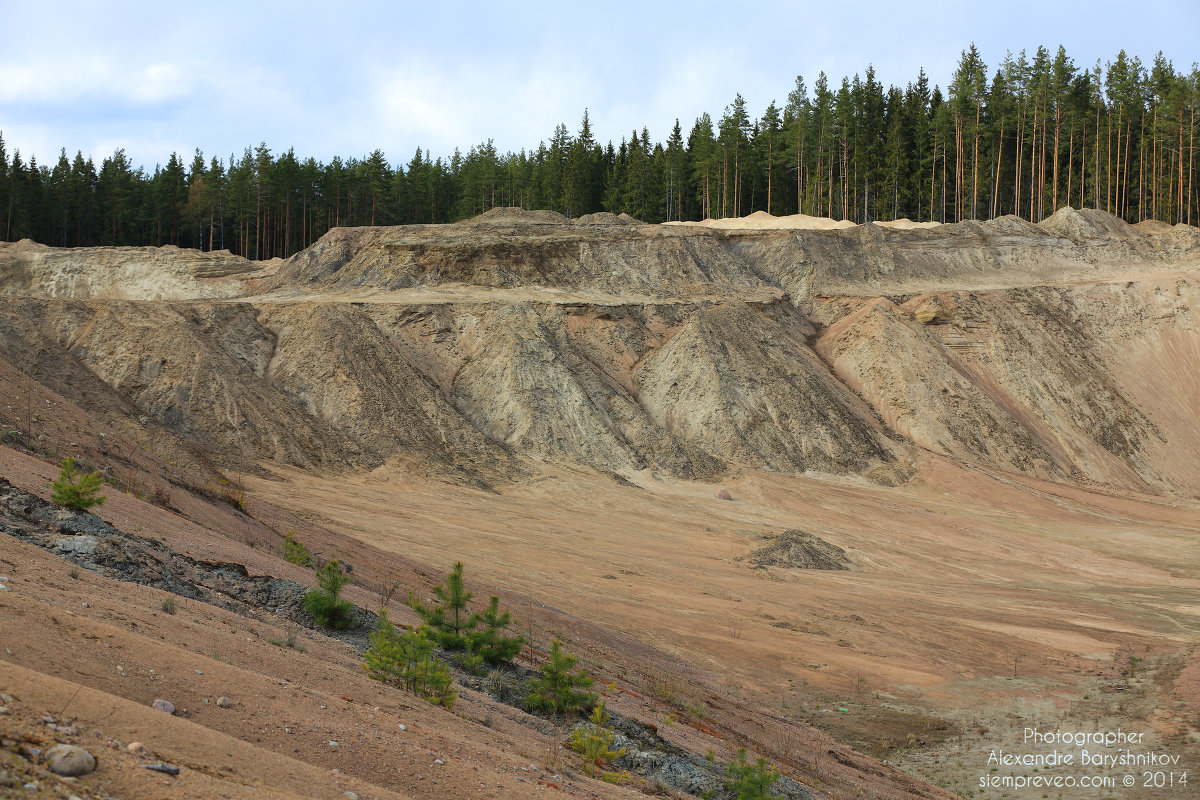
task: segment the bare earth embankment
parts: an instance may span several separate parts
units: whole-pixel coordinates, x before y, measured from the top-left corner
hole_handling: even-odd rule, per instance
[[[1129,225],[1097,212],[1064,210],[1037,226],[1014,218],[946,225],[845,225],[762,215],[707,224],[650,226],[605,214],[571,222],[553,214],[497,210],[460,225],[338,230],[265,273],[186,251],[143,255],[57,251],[24,243],[0,247],[0,420],[12,435],[0,470],[13,485],[44,495],[53,455],[79,454],[146,496],[167,489],[169,511],[117,495],[101,517],[258,573],[312,579],[273,555],[291,527],[323,554],[354,562],[359,605],[377,608],[376,584],[426,591],[454,559],[464,560],[482,595],[497,590],[540,645],[561,634],[611,690],[610,706],[695,754],[744,746],[771,759],[816,797],[939,795],[894,767],[959,792],[999,798],[1004,790],[977,788],[992,749],[1020,752],[1025,727],[1144,731],[1152,747],[1200,763],[1200,548],[1200,231]],[[204,698],[200,674],[238,665],[227,680],[255,687],[254,714],[196,708],[203,762],[224,762],[224,735],[322,770],[322,781],[258,779],[282,796],[326,796],[330,768],[385,792],[434,797],[557,791],[618,797],[633,791],[550,770],[545,784],[478,779],[499,758],[544,768],[555,730],[464,689],[465,721],[366,682],[350,648],[314,635],[305,655],[269,644],[282,628],[267,617],[166,619],[153,596],[114,590],[82,611],[62,560],[0,537],[15,591],[1,597],[21,620],[1,690],[54,699],[73,684],[126,701],[137,725],[160,669],[129,682],[108,661],[77,670],[42,641],[69,609],[81,632],[105,621],[139,650],[160,637],[153,663],[174,664],[191,709]],[[317,734],[344,700],[302,713],[286,686],[308,696],[353,698],[349,729]],[[393,763],[406,743],[444,756],[458,741],[461,754],[436,767]],[[254,760],[207,771],[204,780],[255,781]],[[344,748],[356,735],[389,758],[386,766]],[[135,767],[109,777],[127,792],[141,792]],[[439,742],[394,734],[406,716]],[[314,735],[275,747],[279,725]],[[245,491],[247,514],[211,498]],[[1139,780],[1120,797],[1162,797]],[[96,590],[125,584],[85,573]]]

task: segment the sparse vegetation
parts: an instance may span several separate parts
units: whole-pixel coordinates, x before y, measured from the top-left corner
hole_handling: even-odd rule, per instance
[[[73,457],[67,457],[62,463],[58,478],[51,485],[51,502],[75,510],[86,511],[93,507],[102,505],[107,499],[105,495],[98,494],[103,482],[99,473],[94,471],[85,473],[78,467]]]
[[[272,638],[268,640],[270,644],[279,647],[284,647],[295,650],[299,652],[306,652],[306,647],[297,641],[298,629],[295,625],[291,625],[286,629],[284,638]]]
[[[364,653],[363,668],[371,678],[396,687],[405,689],[438,705],[451,709],[457,697],[448,667],[434,655],[435,642],[428,627],[423,625],[402,634],[389,619],[385,609],[380,615],[376,630],[370,636],[371,647]]]
[[[583,772],[594,778],[598,767],[603,767],[614,759],[623,756],[627,750],[623,747],[616,750],[609,749],[615,734],[613,727],[608,726],[609,717],[604,701],[595,706],[588,722],[572,731],[570,742],[571,748],[581,755]]]
[[[170,508],[172,501],[172,494],[161,484],[154,487],[151,497],[151,501],[155,504],[163,508]]]
[[[69,577],[75,580],[79,579],[81,575],[81,568],[77,565],[73,565],[69,572]]]
[[[586,673],[572,671],[577,662],[577,657],[564,651],[558,638],[552,641],[549,660],[542,664],[539,676],[530,681],[530,690],[526,698],[528,708],[545,711],[552,716],[568,715],[595,704],[597,696],[587,690],[594,682]]]
[[[342,571],[340,563],[334,559],[316,570],[318,588],[310,591],[304,596],[304,605],[317,624],[323,627],[333,629],[345,629],[353,626],[352,613],[353,605],[339,596],[342,589],[350,581],[350,577]]]
[[[169,596],[164,599],[160,605],[160,610],[167,614],[174,615],[177,610],[176,602],[173,596]]]

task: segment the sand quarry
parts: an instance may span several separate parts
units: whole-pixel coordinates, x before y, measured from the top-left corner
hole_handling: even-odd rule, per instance
[[[990,768],[991,751],[1044,752],[1022,742],[1025,727],[1144,731],[1147,748],[1179,756],[1177,771],[1200,760],[1200,326],[1200,230],[1127,224],[1099,212],[1063,210],[1038,226],[1010,217],[983,223],[849,225],[799,216],[651,226],[606,214],[570,221],[551,213],[499,209],[460,225],[334,230],[310,249],[270,266],[168,248],[56,249],[23,243],[0,246],[0,475],[6,482],[0,542],[3,630],[0,795],[61,797],[578,797],[689,796],[689,788],[662,758],[728,761],[740,746],[775,763],[793,797],[1041,797],[1045,789],[980,788],[981,776],[1032,774],[1026,767]],[[315,553],[354,565],[351,601],[412,623],[403,596],[427,594],[457,558],[478,598],[498,593],[531,641],[520,662],[535,667],[555,636],[580,656],[610,705],[658,753],[613,786],[584,776],[561,728],[465,684],[452,713],[368,680],[358,665],[365,636],[340,640],[219,591],[163,612],[163,574],[199,579],[217,569],[311,587],[313,573],[281,560],[282,535],[290,530]],[[111,482],[98,516],[147,554],[97,564],[64,558],[52,542],[82,524],[38,505],[65,454],[100,468]],[[58,740],[88,747],[100,766],[74,783],[50,775],[32,752]],[[1063,797],[1185,797],[1186,788],[1142,786],[1054,790]],[[691,795],[722,792],[719,769]],[[181,767],[177,776],[143,768],[158,761]],[[175,716],[149,707],[159,697],[176,704]]]

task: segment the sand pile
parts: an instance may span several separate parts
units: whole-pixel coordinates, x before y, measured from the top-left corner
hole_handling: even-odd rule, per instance
[[[739,217],[716,219],[707,219],[697,222],[672,222],[664,224],[675,226],[714,228],[724,230],[835,230],[855,227],[855,223],[845,220],[837,220],[800,214],[779,217],[771,215],[763,211],[757,211],[745,217]]]

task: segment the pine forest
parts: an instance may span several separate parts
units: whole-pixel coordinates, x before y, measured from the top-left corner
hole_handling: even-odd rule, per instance
[[[772,102],[755,116],[738,94],[716,119],[705,112],[686,131],[677,120],[665,141],[653,141],[648,129],[633,130],[618,144],[596,141],[586,109],[575,133],[562,123],[536,149],[500,154],[490,140],[444,159],[419,148],[407,164],[390,165],[382,152],[324,163],[288,151],[274,154],[265,143],[228,158],[172,155],[152,172],[134,165],[120,148],[100,163],[63,151],[52,166],[8,152],[0,135],[0,240],[30,239],[56,246],[173,244],[207,250],[226,249],[253,259],[283,258],[308,246],[331,227],[453,222],[501,205],[554,210],[571,217],[604,210],[651,222],[744,216],[760,210],[779,216],[799,213],[861,222],[897,219],[950,222],[1012,214],[1036,222],[1065,205],[1106,210],[1128,221],[1200,222],[1200,188],[1196,183],[1196,112],[1200,96],[1200,67],[1180,71],[1160,53],[1149,65],[1122,52],[1109,62],[1082,68],[1061,48],[1007,56],[991,69],[973,45],[963,52],[947,87],[932,86],[923,70],[903,88],[883,85],[872,68],[834,85],[822,72],[810,85],[800,76],[783,104]]]

